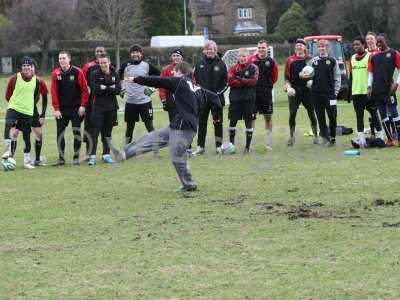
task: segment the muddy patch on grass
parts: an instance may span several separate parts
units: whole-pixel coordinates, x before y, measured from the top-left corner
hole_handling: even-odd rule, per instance
[[[275,202],[271,203],[258,203],[257,205],[263,214],[272,214],[276,215],[287,216],[289,220],[295,220],[304,218],[309,219],[358,219],[362,217],[355,214],[357,210],[351,209],[348,212],[344,211],[331,210],[324,207],[324,204],[320,202],[310,203],[300,203],[297,205],[286,205],[279,202]]]
[[[386,222],[382,224],[382,227],[389,228],[400,228],[400,222],[396,223],[386,223]]]
[[[393,206],[400,205],[400,200],[396,199],[397,200],[385,200],[380,198],[373,201],[373,206],[377,207],[382,206]]]

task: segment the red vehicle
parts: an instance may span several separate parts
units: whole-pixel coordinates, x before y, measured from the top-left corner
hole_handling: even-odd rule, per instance
[[[338,61],[341,72],[341,89],[338,96],[338,99],[346,99],[349,86],[349,76],[345,58],[345,51],[342,36],[336,35],[321,35],[317,36],[308,36],[304,38],[307,44],[309,55],[313,57],[318,55],[318,40],[325,40],[329,41],[330,45],[329,50],[329,54],[333,57]]]

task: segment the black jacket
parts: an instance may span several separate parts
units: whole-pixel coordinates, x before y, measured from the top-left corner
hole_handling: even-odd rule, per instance
[[[194,77],[197,83],[203,88],[216,93],[220,96],[220,100],[223,105],[225,103],[224,98],[224,92],[227,87],[227,82],[228,76],[226,64],[223,62],[219,56],[217,56],[213,59],[207,58],[205,55],[202,60],[195,66]]]
[[[331,99],[336,99],[340,89],[341,85],[341,76],[339,67],[337,62],[335,58],[329,56],[325,57],[316,56],[311,61],[311,65],[314,69],[315,73],[313,78],[313,82],[311,90],[314,94],[322,95],[326,96]]]
[[[101,112],[117,110],[118,108],[117,95],[119,95],[121,91],[121,82],[119,76],[116,71],[111,71],[109,75],[104,74],[101,69],[96,69],[91,75],[90,89],[91,89],[93,96],[93,110],[96,111],[101,111]],[[106,88],[102,90],[101,86],[105,86]]]
[[[222,107],[218,99],[217,95],[210,92],[200,92],[201,88],[193,84],[191,80],[183,77],[169,77],[147,76],[145,77],[138,77],[134,78],[134,82],[143,85],[159,88],[163,88],[171,93],[177,108],[177,112],[170,124],[171,129],[180,130],[190,130],[197,131],[198,124],[198,120],[201,109],[207,101],[211,102],[213,106]]]

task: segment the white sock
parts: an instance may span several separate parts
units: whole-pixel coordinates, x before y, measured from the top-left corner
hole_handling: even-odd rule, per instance
[[[358,139],[360,144],[364,145],[366,144],[366,140],[364,132],[359,132],[357,133],[357,137]]]
[[[266,129],[266,145],[270,147],[272,147],[273,142],[273,138],[272,129]]]
[[[379,138],[383,140],[384,139],[384,135],[382,129],[381,131],[377,131],[375,135],[377,139],[378,138]]]
[[[11,152],[11,144],[12,140],[10,139],[5,139],[4,141],[5,147],[5,151],[7,152]]]
[[[28,164],[31,163],[31,158],[30,153],[24,153],[24,164]]]

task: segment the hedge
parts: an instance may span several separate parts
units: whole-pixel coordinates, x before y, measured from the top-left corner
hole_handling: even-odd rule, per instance
[[[174,48],[159,48],[143,47],[145,60],[160,68],[170,63],[170,54]],[[94,47],[99,44],[97,43],[91,48],[78,49],[74,48],[59,48],[70,51],[72,56],[72,64],[79,66],[83,66],[88,61],[94,57]],[[181,47],[184,54],[184,59],[193,65],[197,63],[202,56],[202,48],[196,47]],[[292,45],[286,44],[275,44],[274,47],[275,53],[275,57],[279,62],[283,62],[285,58],[291,54]],[[41,53],[20,53],[15,55],[13,61],[14,69],[19,68],[19,62],[24,55],[29,55],[36,59],[40,63],[40,59]],[[49,64],[45,72],[49,72],[58,64],[58,50],[53,50],[49,52]],[[219,46],[219,51],[224,54],[227,50],[239,48],[241,46],[256,46],[256,41],[254,44],[242,45],[225,45]],[[120,51],[121,63],[129,59],[129,47],[123,47]],[[113,61],[114,60],[115,50],[107,47],[107,51]]]

